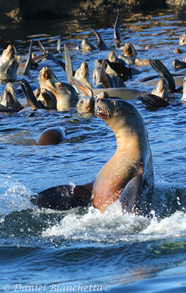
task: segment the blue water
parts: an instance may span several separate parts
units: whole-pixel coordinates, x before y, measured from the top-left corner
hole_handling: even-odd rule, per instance
[[[75,110],[61,112],[40,110],[33,117],[29,117],[29,110],[22,113],[12,114],[0,114],[0,148],[1,152],[0,173],[0,291],[19,292],[99,291],[106,292],[186,292],[186,216],[185,212],[186,202],[185,159],[186,145],[186,105],[179,103],[181,97],[178,93],[174,106],[156,111],[148,111],[139,100],[131,101],[141,113],[147,125],[152,152],[155,175],[154,201],[150,218],[129,214],[113,218],[103,215],[93,207],[85,208],[78,208],[63,212],[55,212],[51,210],[40,210],[29,202],[29,197],[35,193],[58,184],[82,184],[92,181],[100,169],[114,153],[116,145],[114,135],[105,122],[95,116],[81,117]],[[98,29],[107,44],[113,43],[113,25],[116,15],[108,15],[104,17],[97,16],[86,19],[85,17],[63,21],[53,21],[45,23],[13,24],[1,27],[1,38],[2,50],[10,40],[15,43],[18,53],[25,59],[28,51],[29,41],[33,36],[35,40],[41,40],[46,47],[55,47],[57,39],[61,36],[61,43],[71,43],[70,52],[76,70],[84,60],[88,63],[92,74],[96,59],[106,58],[108,52],[83,53],[76,49],[84,36],[88,36],[90,41],[95,44],[95,37],[89,32],[93,28]],[[176,58],[180,59],[184,54],[175,57],[173,51],[178,45],[178,38],[185,30],[185,22],[173,11],[162,12],[152,14],[152,17],[142,15],[122,16],[121,34],[123,42],[130,41],[138,48],[144,49],[146,45],[153,45],[151,49],[138,53],[138,58],[160,58],[172,73],[172,61]],[[55,126],[59,126],[65,129],[66,140],[58,146],[36,146],[35,142],[42,130]],[[36,70],[31,70],[31,76],[26,78],[34,89],[38,86],[38,73],[43,66],[50,65],[59,80],[66,81],[66,76],[63,70],[50,61],[43,61]],[[138,80],[156,72],[149,66],[139,69],[142,73],[126,82],[126,86],[151,91],[153,86],[147,83],[142,83]],[[24,103],[24,98],[20,95],[19,99]],[[33,49],[38,50],[36,41]],[[0,88],[1,92],[5,85],[1,84]],[[23,77],[18,74],[18,80]]]

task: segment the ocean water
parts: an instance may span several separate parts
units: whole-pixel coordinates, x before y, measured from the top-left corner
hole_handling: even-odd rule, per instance
[[[86,208],[79,208],[58,212],[47,209],[39,209],[30,203],[29,197],[44,189],[61,184],[83,184],[92,181],[100,169],[115,152],[116,144],[114,134],[104,121],[95,116],[81,117],[75,109],[61,112],[38,110],[33,117],[29,117],[30,109],[14,114],[0,113],[0,261],[0,292],[96,292],[186,292],[186,182],[185,178],[186,168],[185,160],[186,148],[186,105],[180,102],[181,94],[176,94],[174,105],[157,111],[150,111],[138,100],[131,101],[141,113],[147,126],[152,153],[155,176],[155,184],[152,209],[148,217],[128,213],[112,217],[102,214],[91,206]],[[78,48],[83,37],[87,37],[94,45],[96,40],[91,31],[92,27],[99,31],[107,44],[111,46],[113,42],[113,28],[115,14],[102,16],[73,18],[69,20],[1,26],[1,49],[4,49],[9,42],[13,42],[23,59],[27,56],[29,41],[34,37],[34,50],[39,54],[37,40],[41,40],[47,49],[54,48],[59,37],[63,48],[64,43],[68,43],[75,71],[84,60],[89,64],[91,75],[97,59],[106,58],[109,51],[83,53]],[[158,58],[173,72],[172,61],[176,58],[181,59],[185,55],[186,49],[182,46],[183,54],[176,56],[173,51],[178,45],[178,38],[185,31],[186,17],[178,11],[168,10],[166,11],[155,11],[149,15],[141,14],[125,15],[121,14],[121,35],[123,43],[130,41],[138,50],[138,58]],[[66,135],[65,142],[55,146],[36,146],[35,141],[43,130],[55,126],[62,127]],[[151,84],[139,82],[141,78],[156,74],[151,66],[137,68],[141,73],[125,83],[127,87],[150,91],[154,88]],[[50,61],[45,60],[26,78],[34,89],[38,87],[38,72],[44,66],[49,65],[60,81],[66,81],[65,72]],[[19,100],[24,103],[24,98],[20,91]],[[5,84],[0,84],[0,91],[4,90]],[[122,51],[116,50],[117,56]],[[18,74],[18,81],[23,77]],[[144,50],[147,45],[151,48]]]

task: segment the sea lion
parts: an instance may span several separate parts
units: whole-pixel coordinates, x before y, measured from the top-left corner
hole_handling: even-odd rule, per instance
[[[21,57],[16,55],[16,50],[14,46],[10,44],[3,52],[1,56],[0,57],[0,80],[5,81],[15,81],[17,77],[17,70],[20,63]]]
[[[66,83],[58,82],[52,70],[47,66],[46,66],[44,67],[43,67],[39,74],[39,79],[38,77],[39,84],[41,89],[45,89],[49,91],[55,96],[57,104],[56,105],[56,109],[59,111],[67,110],[73,107],[75,107],[78,101],[78,95],[75,89],[70,85]]]
[[[79,114],[92,114],[94,113],[94,109],[95,99],[92,97],[80,97],[78,102],[76,106],[77,110]]]
[[[104,88],[104,91],[111,97],[117,97],[124,100],[132,100],[137,98],[141,96],[145,96],[145,95],[150,93],[131,88],[125,88],[121,87],[123,88]],[[80,96],[85,96],[94,97],[103,92],[103,88],[99,88],[91,89],[84,84],[80,81],[72,77],[72,83],[75,88]]]
[[[165,79],[163,78],[159,80],[159,81],[155,87],[152,91],[151,94],[148,94],[142,97],[139,97],[140,100],[146,105],[148,109],[153,110],[157,110],[155,109],[166,107],[170,105],[168,101],[170,98],[168,81]]]
[[[109,161],[103,167],[98,174],[93,184],[93,205],[102,212],[110,205],[117,200],[122,210],[131,211],[144,211],[145,203],[140,197],[145,188],[152,192],[153,187],[153,171],[151,150],[149,144],[147,131],[142,117],[135,107],[128,102],[116,99],[101,99],[97,98],[95,102],[96,110],[96,115],[101,118],[110,126],[114,133],[117,141],[117,148],[115,153]]]
[[[84,52],[88,52],[94,50],[96,50],[96,46],[95,48],[89,41],[88,43],[88,40],[84,38],[81,43],[82,51]]]
[[[129,103],[115,98],[97,98],[95,102],[96,104],[96,115],[103,119],[111,127],[115,134],[117,142],[117,148],[115,153],[111,159],[104,165],[93,182],[83,185],[62,185],[50,188],[41,192],[36,196],[32,197],[31,200],[34,204],[40,207],[50,208],[58,210],[64,210],[79,206],[86,206],[93,202],[93,206],[102,212],[107,210],[107,208],[117,205],[117,209],[121,211],[144,213],[148,212],[148,202],[150,199],[149,194],[152,190],[154,181],[153,176],[152,156],[147,133],[142,117],[135,107]]]
[[[0,97],[0,111],[11,112],[18,112],[24,108],[17,99],[16,96],[13,86],[10,82],[8,83],[7,83],[5,88],[1,96]]]
[[[179,37],[178,44],[178,45],[182,46],[186,44],[186,31]]]
[[[92,86],[90,82],[89,66],[88,65],[86,62],[82,62],[80,66],[76,71],[74,77],[83,82],[88,86],[91,88]]]
[[[43,145],[41,146],[48,145],[55,145],[60,143],[64,140],[65,136],[63,129],[59,128],[49,128],[42,132],[38,139],[37,138],[36,145]]]
[[[130,65],[130,66],[135,64],[135,60],[137,53],[134,46],[129,42],[126,42],[125,44],[122,52],[119,56],[119,58],[123,60],[129,65]]]

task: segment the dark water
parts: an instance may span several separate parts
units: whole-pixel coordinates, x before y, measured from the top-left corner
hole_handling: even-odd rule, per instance
[[[64,212],[54,212],[50,210],[39,210],[31,205],[28,199],[30,195],[52,186],[71,183],[78,184],[90,182],[103,165],[113,154],[116,146],[114,134],[102,120],[94,116],[86,118],[79,116],[75,109],[68,112],[40,111],[30,118],[28,111],[10,115],[0,114],[0,148],[1,152],[0,169],[0,291],[19,292],[99,291],[124,292],[186,292],[186,215],[184,209],[186,205],[185,157],[186,149],[186,105],[178,103],[182,95],[177,95],[176,106],[152,112],[146,110],[139,100],[132,101],[144,117],[148,130],[153,157],[155,176],[154,207],[151,218],[128,214],[113,218],[105,217],[92,207],[85,209],[75,209]],[[113,31],[114,15],[110,15],[102,17],[72,19],[68,21],[9,25],[1,27],[1,48],[5,47],[9,41],[13,41],[20,55],[25,59],[28,50],[29,40],[34,36],[35,41],[40,39],[46,47],[54,47],[60,35],[62,45],[66,42],[74,44],[70,50],[75,70],[85,60],[89,65],[91,74],[95,64],[95,60],[106,57],[108,52],[83,53],[74,48],[80,44],[83,37],[88,36],[91,42],[95,43],[95,38],[90,32],[91,28],[97,28],[107,44],[113,43]],[[138,58],[159,58],[173,73],[172,62],[175,57],[173,51],[178,45],[178,38],[185,30],[185,21],[178,18],[174,11],[166,11],[149,16],[135,15],[129,18],[122,15],[121,35],[124,42],[131,41],[137,49],[150,45],[156,46],[144,52],[138,52]],[[55,146],[39,147],[34,144],[41,131],[52,126],[59,126],[64,128],[66,135],[65,143]],[[66,74],[50,61],[43,61],[35,71],[31,71],[31,76],[27,78],[35,89],[38,85],[38,72],[44,65],[50,65],[60,81],[66,81]],[[140,78],[154,74],[153,69],[150,66],[138,69],[142,72],[126,83],[127,87],[132,87],[143,90],[152,90],[153,86],[139,82]],[[38,50],[37,41],[33,47]],[[2,83],[0,89],[5,88]],[[21,95],[19,100],[24,101]]]

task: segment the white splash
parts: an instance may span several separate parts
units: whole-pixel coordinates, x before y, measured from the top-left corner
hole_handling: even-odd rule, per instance
[[[42,237],[64,237],[65,239],[82,240],[87,240],[99,242],[115,243],[119,241],[128,242],[145,241],[168,238],[183,236],[183,232],[186,236],[186,214],[183,212],[177,212],[170,216],[160,220],[152,212],[152,218],[145,217],[127,213],[121,216],[115,217],[110,217],[107,215],[102,214],[97,210],[90,206],[87,213],[83,215],[80,215],[73,211],[72,211],[61,220],[58,224],[48,228],[42,233]]]
[[[29,199],[30,195],[34,194],[23,185],[19,182],[12,178],[8,175],[0,175],[0,216],[2,217],[14,211],[19,211],[27,209],[34,207],[33,206]]]

